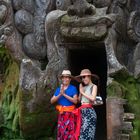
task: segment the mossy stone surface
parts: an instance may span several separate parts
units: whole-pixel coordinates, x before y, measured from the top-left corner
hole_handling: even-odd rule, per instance
[[[133,122],[134,130],[131,135],[131,139],[134,140],[139,140],[140,136],[140,100],[139,102],[140,98],[140,78],[134,78],[134,76],[130,75],[126,75],[118,73],[120,74],[116,75],[115,75],[114,79],[111,84],[108,85],[107,89],[107,93],[108,97],[117,97],[127,99],[127,105],[125,107],[125,112],[135,113],[135,118]]]

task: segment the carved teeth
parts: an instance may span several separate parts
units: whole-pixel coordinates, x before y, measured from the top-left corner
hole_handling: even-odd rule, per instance
[[[26,63],[31,62],[29,63],[33,62],[29,59],[22,59],[23,64],[24,63]]]
[[[96,25],[98,26],[83,27],[76,28],[66,27],[62,26],[64,27],[61,27],[61,31],[60,29],[62,35],[69,38],[70,36],[70,38],[74,38],[83,39],[81,38],[87,39],[96,40],[100,39],[106,35],[107,33],[107,29],[106,25]]]

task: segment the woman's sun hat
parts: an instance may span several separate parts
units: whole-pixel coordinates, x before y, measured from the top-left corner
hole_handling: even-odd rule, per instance
[[[71,75],[71,71],[69,70],[63,70],[61,74],[60,76],[59,74],[59,78],[63,79],[61,78],[65,76],[72,78],[75,77]]]
[[[82,80],[80,78],[83,76],[90,76],[94,77],[98,80],[99,80],[99,76],[95,74],[92,74],[90,70],[88,69],[85,69],[81,70],[81,71],[80,75],[79,75],[75,77],[78,81]]]

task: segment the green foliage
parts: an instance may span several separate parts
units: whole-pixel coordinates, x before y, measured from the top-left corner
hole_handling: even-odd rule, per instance
[[[136,79],[132,76],[127,74],[121,73],[115,74],[113,82],[107,87],[107,90],[108,96],[112,96],[122,98],[127,99],[127,105],[125,107],[125,111],[128,112],[133,113],[135,114],[135,118],[133,122],[134,130],[132,133],[131,138],[132,136],[132,140],[139,140],[140,136],[140,100],[140,78]]]
[[[10,55],[9,54],[7,50],[4,46],[0,44],[0,62],[2,65],[2,67],[0,69],[0,73],[3,74],[6,72],[6,68],[7,68],[11,61]]]
[[[127,89],[121,84],[115,81],[113,81],[109,86],[108,84],[107,91],[107,96],[109,97],[113,97],[124,98],[125,94]]]
[[[3,67],[0,67],[1,69],[1,74],[3,74],[4,78],[4,84],[3,89],[1,94],[0,107],[0,140],[22,140],[27,139],[25,140],[32,139],[37,139],[39,136],[39,139],[46,140],[52,140],[56,138],[51,138],[51,136],[56,132],[52,132],[52,129],[54,129],[56,125],[56,118],[53,116],[57,116],[53,110],[52,113],[44,112],[42,111],[46,104],[47,103],[38,105],[35,112],[31,113],[26,110],[26,106],[24,109],[25,103],[26,105],[28,101],[32,100],[33,90],[29,95],[29,96],[22,94],[22,93],[19,87],[19,66],[13,61],[7,51],[4,47],[0,47],[0,61]],[[47,88],[48,89],[43,92],[47,91],[48,94],[52,91]],[[25,133],[23,133],[23,130],[21,130],[21,126],[24,130]],[[23,105],[23,108],[20,107]],[[41,121],[44,120],[43,122]],[[42,127],[45,126],[47,127]]]
[[[20,93],[19,86],[19,69],[17,64],[13,62],[10,62],[6,69],[7,73],[5,71],[4,88],[4,89],[2,93],[2,98],[0,106],[1,114],[1,115],[3,119],[1,122],[0,127],[1,132],[0,137],[1,140],[7,140],[14,139],[14,140],[18,139],[22,139],[22,137],[20,133],[19,122],[19,97]]]

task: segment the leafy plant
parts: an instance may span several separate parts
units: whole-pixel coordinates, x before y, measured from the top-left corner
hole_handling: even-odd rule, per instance
[[[4,74],[6,70],[6,69],[10,63],[11,61],[10,62],[11,59],[7,49],[3,46],[5,45],[0,44],[0,74]]]

